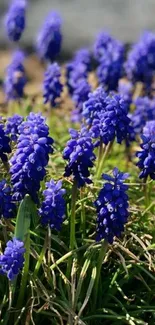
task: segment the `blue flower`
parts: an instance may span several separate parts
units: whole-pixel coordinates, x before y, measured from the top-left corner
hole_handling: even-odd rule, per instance
[[[73,60],[66,64],[66,82],[70,95],[72,95],[76,88],[78,82],[78,84],[84,80],[85,79],[86,81],[88,77],[88,73],[91,69],[91,62],[90,51],[87,49],[81,49],[74,53],[74,55]]]
[[[25,250],[23,241],[20,240],[16,238],[12,238],[14,239],[8,241],[3,255],[0,256],[0,273],[7,276],[10,281],[13,281],[19,273],[22,268],[23,268],[24,260],[24,256]]]
[[[91,181],[89,177],[90,175],[89,168],[93,168],[93,162],[96,158],[93,152],[94,148],[90,135],[83,131],[79,132],[75,130],[71,129],[70,130],[71,140],[68,141],[63,153],[63,158],[68,161],[68,163],[65,169],[65,172],[64,176],[67,177],[73,175],[73,179],[77,182],[78,187],[83,187],[86,183],[90,185]]]
[[[99,193],[97,200],[95,201],[95,205],[97,212],[97,235],[96,240],[99,241],[105,238],[111,245],[113,242],[114,236],[120,237],[122,232],[124,231],[124,225],[127,221],[129,215],[128,206],[129,206],[128,201],[128,196],[125,192],[128,190],[128,186],[124,182],[129,176],[126,172],[125,174],[121,172],[116,168],[114,168],[113,173],[113,177],[103,173],[103,179],[107,181],[103,186]]]
[[[60,81],[61,73],[61,71],[59,65],[56,63],[52,63],[54,64],[49,65],[46,72],[45,71],[45,76],[43,86],[43,91],[44,103],[46,104],[48,101],[54,108],[56,105],[56,99],[60,97],[61,93],[62,93],[63,87]]]
[[[74,90],[73,94],[72,99],[75,104],[76,108],[77,109],[72,112],[72,121],[79,122],[81,121],[82,117],[82,113],[83,103],[88,100],[88,96],[91,91],[91,87],[87,80],[84,79],[77,82],[76,88]],[[75,117],[76,115],[76,119],[75,121]]]
[[[24,118],[21,116],[17,114],[12,115],[14,116],[8,118],[6,122],[5,132],[9,135],[12,141],[17,141],[17,140],[19,133],[18,129],[19,125],[23,122]]]
[[[52,179],[51,181],[46,183],[46,189],[43,193],[45,198],[39,211],[41,218],[41,222],[44,226],[48,225],[53,229],[60,231],[65,215],[65,210],[66,206],[65,201],[63,197],[66,191],[62,188],[62,183],[61,181],[55,182]]]
[[[128,56],[127,60],[125,64],[125,69],[128,79],[134,81],[132,82],[136,82],[139,81],[144,82],[147,87],[150,87],[151,84],[153,79],[155,67],[155,34],[154,34],[150,32],[145,32],[141,37],[139,41],[135,44],[129,53]]]
[[[23,98],[24,94],[24,88],[27,81],[25,73],[25,70],[23,65],[24,55],[21,51],[18,51],[14,53],[11,64],[7,67],[6,72],[6,74],[4,84],[4,88],[6,99],[7,101],[14,100],[18,99]]]
[[[75,91],[77,85],[77,81],[79,84],[83,79],[87,80],[88,74],[87,66],[82,62],[76,61],[71,61],[73,62],[69,62],[66,66],[66,81],[67,85],[70,95],[73,95],[74,90]]]
[[[132,102],[133,86],[133,85],[130,81],[122,79],[120,79],[118,85],[118,92],[123,98],[127,103],[130,110],[130,105]]]
[[[0,219],[1,217],[6,218],[13,218],[15,216],[16,210],[16,205],[13,203],[12,198],[12,193],[11,188],[8,184],[7,186],[6,180],[2,180],[1,182],[0,180]]]
[[[43,179],[46,174],[45,166],[47,166],[49,158],[49,154],[53,152],[52,143],[53,145],[53,139],[49,135],[49,129],[45,122],[45,118],[40,114],[30,113],[26,121],[21,124],[18,129],[19,131],[19,135],[17,143],[17,149],[10,161],[11,165],[10,171],[11,175],[11,181],[13,185],[13,200],[20,201],[28,193],[36,203],[38,200],[38,192],[40,188],[40,183]]]
[[[143,178],[146,179],[149,175],[151,179],[155,180],[155,121],[149,121],[151,122],[147,122],[144,128],[143,133],[141,137],[143,142],[142,142],[141,146],[142,150],[137,152],[136,155],[139,159],[137,165],[141,171],[139,175],[139,178]]]
[[[26,1],[24,0],[12,0],[12,2],[9,8],[9,10],[5,18],[5,27],[7,35],[10,41],[16,42],[19,41],[25,28],[25,21],[26,5]]]
[[[135,110],[132,115],[131,113],[130,116],[132,123],[133,128],[135,133],[139,135],[142,133],[143,128],[145,125],[147,121],[155,120],[155,101],[154,99],[152,100],[147,97],[138,97],[134,102],[136,109]]]
[[[112,50],[111,49],[110,54],[108,50],[104,53],[103,60],[101,57],[101,61],[100,64],[97,69],[97,76],[100,84],[101,84],[108,90],[117,90],[118,86],[118,82],[122,74],[123,65],[124,57],[124,47],[117,42],[114,42]]]
[[[107,94],[102,87],[98,87],[94,92],[89,94],[88,99],[83,105],[83,110],[82,114],[88,126],[91,126],[93,121],[95,117],[97,117],[100,112],[103,112],[106,106],[106,102],[105,102],[107,95]]]
[[[74,55],[74,62],[78,62],[82,63],[87,67],[87,71],[90,71],[91,69],[91,55],[89,49],[85,48],[80,48],[82,49],[77,50]]]
[[[100,137],[100,138],[105,145],[112,141],[116,138],[117,142],[120,144],[125,139],[128,146],[130,139],[131,141],[130,135],[134,134],[133,133],[133,130],[131,126],[131,121],[129,117],[128,116],[128,107],[126,103],[121,96],[112,94],[108,96],[107,96],[105,100],[105,106],[103,110],[93,119],[93,122],[90,130],[92,134],[93,137],[96,138]]]
[[[9,153],[11,153],[10,140],[11,139],[7,136],[6,135],[4,129],[4,125],[0,123],[0,157],[3,162],[6,162],[8,160],[7,155]]]
[[[62,23],[61,18],[58,13],[54,12],[51,12],[46,19],[38,36],[37,41],[37,47],[38,53],[41,59],[50,60],[48,61],[53,61],[55,58],[59,53],[61,48],[62,38],[61,27]]]
[[[108,58],[113,62],[117,61],[118,57],[123,55],[124,57],[124,48],[123,44],[119,41],[115,39],[107,32],[102,31],[104,32],[99,33],[94,44],[94,55],[95,59],[101,63],[108,59]]]

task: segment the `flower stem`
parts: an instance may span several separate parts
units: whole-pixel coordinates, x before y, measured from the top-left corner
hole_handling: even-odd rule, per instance
[[[144,190],[145,204],[146,209],[149,205],[149,189],[148,185],[149,185],[147,181],[148,180],[147,176],[144,181],[144,188],[143,188]]]
[[[25,250],[26,248],[25,258],[25,262],[24,267],[23,274],[21,282],[20,290],[17,302],[17,309],[20,309],[23,303],[24,296],[25,292],[29,270],[29,266],[30,252],[30,234],[29,232],[26,239]]]
[[[82,201],[81,202],[81,227],[82,239],[86,238],[85,237],[86,229],[86,219],[85,208],[85,204],[83,199],[85,195],[85,190],[84,188],[80,190],[80,196]]]
[[[48,234],[46,234],[44,245],[41,252],[38,260],[36,264],[35,269],[33,274],[34,278],[36,277],[38,273],[42,263],[43,259],[45,255],[45,253],[47,249],[47,242]]]
[[[75,244],[75,212],[76,206],[77,190],[77,183],[75,179],[73,184],[72,191],[71,208],[70,225],[70,243],[69,247],[71,251],[74,250]],[[72,261],[72,257],[70,257],[68,261],[67,268],[67,278],[69,278],[70,277]]]
[[[105,160],[111,149],[113,144],[113,140],[112,142],[108,142],[110,143],[105,147],[104,155],[103,153],[102,159],[100,163],[97,171],[97,175],[96,176],[97,180],[99,180],[103,171],[103,168]]]
[[[97,264],[97,274],[95,283],[94,292],[94,308],[96,308],[96,305],[98,297],[98,291],[99,283],[101,272],[101,271],[103,260],[107,251],[108,244],[107,241],[104,240],[102,243],[101,249],[100,250],[98,259]]]
[[[71,206],[71,210],[70,227],[70,250],[73,250],[75,246],[75,210],[76,206],[77,190],[77,183],[75,179],[73,184],[72,191],[72,195]]]
[[[100,164],[103,154],[103,150],[104,146],[103,148],[103,143],[101,139],[100,138],[100,143],[98,151],[98,155],[96,169],[96,173],[98,171]]]

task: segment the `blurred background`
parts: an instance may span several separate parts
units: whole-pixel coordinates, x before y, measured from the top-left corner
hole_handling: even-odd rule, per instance
[[[86,46],[92,43],[96,34],[102,29],[108,29],[113,35],[127,43],[130,43],[136,40],[141,32],[145,29],[155,30],[155,0],[28,0],[29,5],[27,17],[27,28],[22,39],[22,45],[32,48],[34,45],[38,29],[43,22],[46,16],[51,10],[55,10],[59,11],[63,18],[63,53],[70,54],[76,49],[84,45]],[[9,0],[0,0],[0,22],[1,26],[0,31],[0,46],[6,45],[6,40],[4,36],[3,23],[3,17],[9,3]]]

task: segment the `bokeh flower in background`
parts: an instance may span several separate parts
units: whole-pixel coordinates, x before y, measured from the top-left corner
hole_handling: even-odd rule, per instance
[[[72,99],[75,104],[76,109],[72,111],[72,115],[71,120],[74,122],[80,122],[82,119],[83,103],[88,100],[88,96],[91,91],[91,86],[88,82],[87,80],[83,79],[79,81],[78,81],[74,90],[73,94]]]
[[[57,103],[56,104],[56,99],[60,98],[63,88],[63,86],[60,80],[61,74],[61,70],[58,64],[56,63],[52,63],[54,64],[49,65],[45,73],[44,81],[43,86],[43,91],[44,103],[50,103],[51,107],[55,107]]]
[[[6,16],[5,19],[5,27],[7,36],[10,41],[15,42],[19,41],[22,35],[25,28],[26,20],[26,4],[27,6],[26,0],[12,0]]]
[[[134,114],[130,114],[130,119],[131,117],[132,124],[135,134],[140,135],[142,134],[143,128],[145,126],[146,122],[150,121],[155,120],[155,100],[153,99],[151,99],[146,96],[144,97],[139,97],[135,100],[133,102],[136,108],[135,109],[133,113]]]
[[[47,60],[51,62],[54,60],[59,53],[61,49],[62,39],[62,33],[61,28],[62,24],[62,20],[60,16],[57,12],[51,12],[46,18],[44,23],[38,35],[37,40],[37,44],[36,44],[39,57],[44,60]]]
[[[8,66],[6,70],[5,78],[4,83],[4,88],[5,96],[7,101],[16,100],[20,99],[24,97],[24,88],[26,84],[27,80],[23,63],[24,63],[24,57],[25,59],[24,53],[20,51],[17,51],[13,54],[11,63]]]
[[[155,34],[151,32],[144,32],[137,43],[133,46],[133,48],[129,51],[126,63],[125,64],[125,69],[128,79],[134,82],[140,81],[144,83],[147,88],[149,88],[150,87],[153,80],[154,73],[155,69]]]
[[[120,172],[118,168],[114,168],[113,172],[113,176],[105,174],[101,175],[106,182],[103,186],[99,193],[97,200],[95,201],[95,205],[97,212],[97,235],[96,240],[99,241],[102,239],[106,239],[110,244],[112,244],[115,236],[119,238],[124,230],[124,225],[127,221],[129,214],[128,208],[129,206],[128,200],[129,200],[127,193],[126,193],[128,189],[128,185],[123,182],[128,178],[129,174]]]

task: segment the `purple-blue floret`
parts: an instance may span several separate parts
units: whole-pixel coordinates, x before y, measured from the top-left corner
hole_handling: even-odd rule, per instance
[[[4,130],[4,125],[0,123],[0,158],[3,162],[7,162],[8,159],[7,154],[11,153],[10,140],[10,139],[6,134]]]
[[[5,27],[8,38],[10,41],[15,42],[19,41],[22,35],[25,28],[26,20],[26,1],[24,0],[12,0],[11,4],[5,18]]]
[[[45,118],[39,113],[36,114],[31,112],[27,118],[27,120],[20,125],[18,129],[19,131],[19,135],[17,143],[17,149],[10,161],[11,165],[10,171],[11,175],[11,180],[13,187],[13,200],[20,201],[28,193],[34,201],[38,203],[38,192],[40,188],[40,182],[43,180],[46,173],[45,167],[47,166],[49,158],[49,154],[53,152],[53,139],[49,135],[49,129],[45,122]]]
[[[49,65],[45,73],[45,76],[43,86],[43,90],[44,104],[49,103],[50,103],[51,106],[55,107],[57,103],[56,104],[56,99],[60,98],[63,88],[63,86],[60,80],[61,74],[61,70],[58,64],[56,63],[52,63],[54,64]]]
[[[130,51],[128,55],[127,60],[125,64],[125,69],[128,79],[134,82],[138,82],[139,81],[143,82],[146,86],[146,87],[150,87],[153,80],[153,78],[155,70],[155,34],[151,32],[144,32],[140,39],[133,47]]]
[[[139,160],[137,163],[137,165],[141,171],[139,175],[139,179],[140,178],[148,179],[147,178],[149,175],[151,179],[155,180],[155,121],[149,121],[151,122],[147,122],[143,130],[143,133],[141,137],[142,139],[142,144],[140,145],[142,150],[137,152],[136,155],[139,159]]]
[[[16,210],[16,206],[12,200],[12,192],[11,188],[7,183],[5,179],[4,178],[1,182],[0,180],[0,218],[2,217],[7,219],[15,217]]]
[[[73,180],[77,182],[77,185],[79,188],[84,186],[86,183],[89,184],[93,181],[89,178],[90,174],[89,169],[93,167],[93,163],[96,158],[94,152],[93,154],[94,146],[94,145],[90,136],[90,135],[85,132],[81,131],[82,132],[75,131],[77,130],[70,129],[71,140],[68,141],[63,153],[63,158],[68,161],[68,163],[65,169],[65,172],[64,176],[67,177],[73,175]]]
[[[106,181],[99,193],[97,200],[95,201],[95,205],[97,213],[97,233],[96,240],[99,241],[103,239],[107,241],[112,244],[115,236],[119,238],[124,230],[124,225],[127,221],[129,214],[128,208],[129,206],[128,201],[129,199],[127,193],[126,193],[128,189],[128,185],[123,182],[128,178],[129,174],[120,172],[118,168],[114,168],[113,172],[113,176],[105,174],[102,175],[103,179]]]
[[[12,61],[8,67],[7,66],[6,73],[4,83],[4,89],[6,100],[8,101],[20,99],[24,97],[24,88],[26,84],[27,80],[23,63],[24,59],[24,55],[21,51],[17,51],[13,54]]]
[[[54,12],[51,12],[46,19],[38,35],[37,42],[37,50],[40,58],[46,60],[48,60],[52,62],[59,53],[61,48],[62,38],[62,31],[61,33],[62,22],[61,18],[58,13]]]
[[[7,135],[9,135],[12,141],[16,142],[19,135],[18,127],[20,126],[24,119],[23,117],[17,114],[14,114],[14,115],[8,118],[6,122],[5,131]]]
[[[4,254],[0,256],[0,273],[7,276],[10,281],[13,281],[19,273],[22,268],[23,268],[24,262],[24,252],[25,254],[24,242],[16,238],[12,238],[14,239],[8,241],[6,247],[4,251]]]
[[[46,183],[46,190],[44,190],[43,194],[44,196],[44,200],[39,211],[39,213],[41,217],[41,222],[43,226],[48,226],[48,225],[52,228],[50,229],[55,229],[56,231],[60,231],[61,229],[62,224],[65,217],[65,212],[66,206],[65,202],[64,197],[63,197],[66,191],[62,187],[62,181],[54,182],[54,180],[49,180],[51,181]]]

